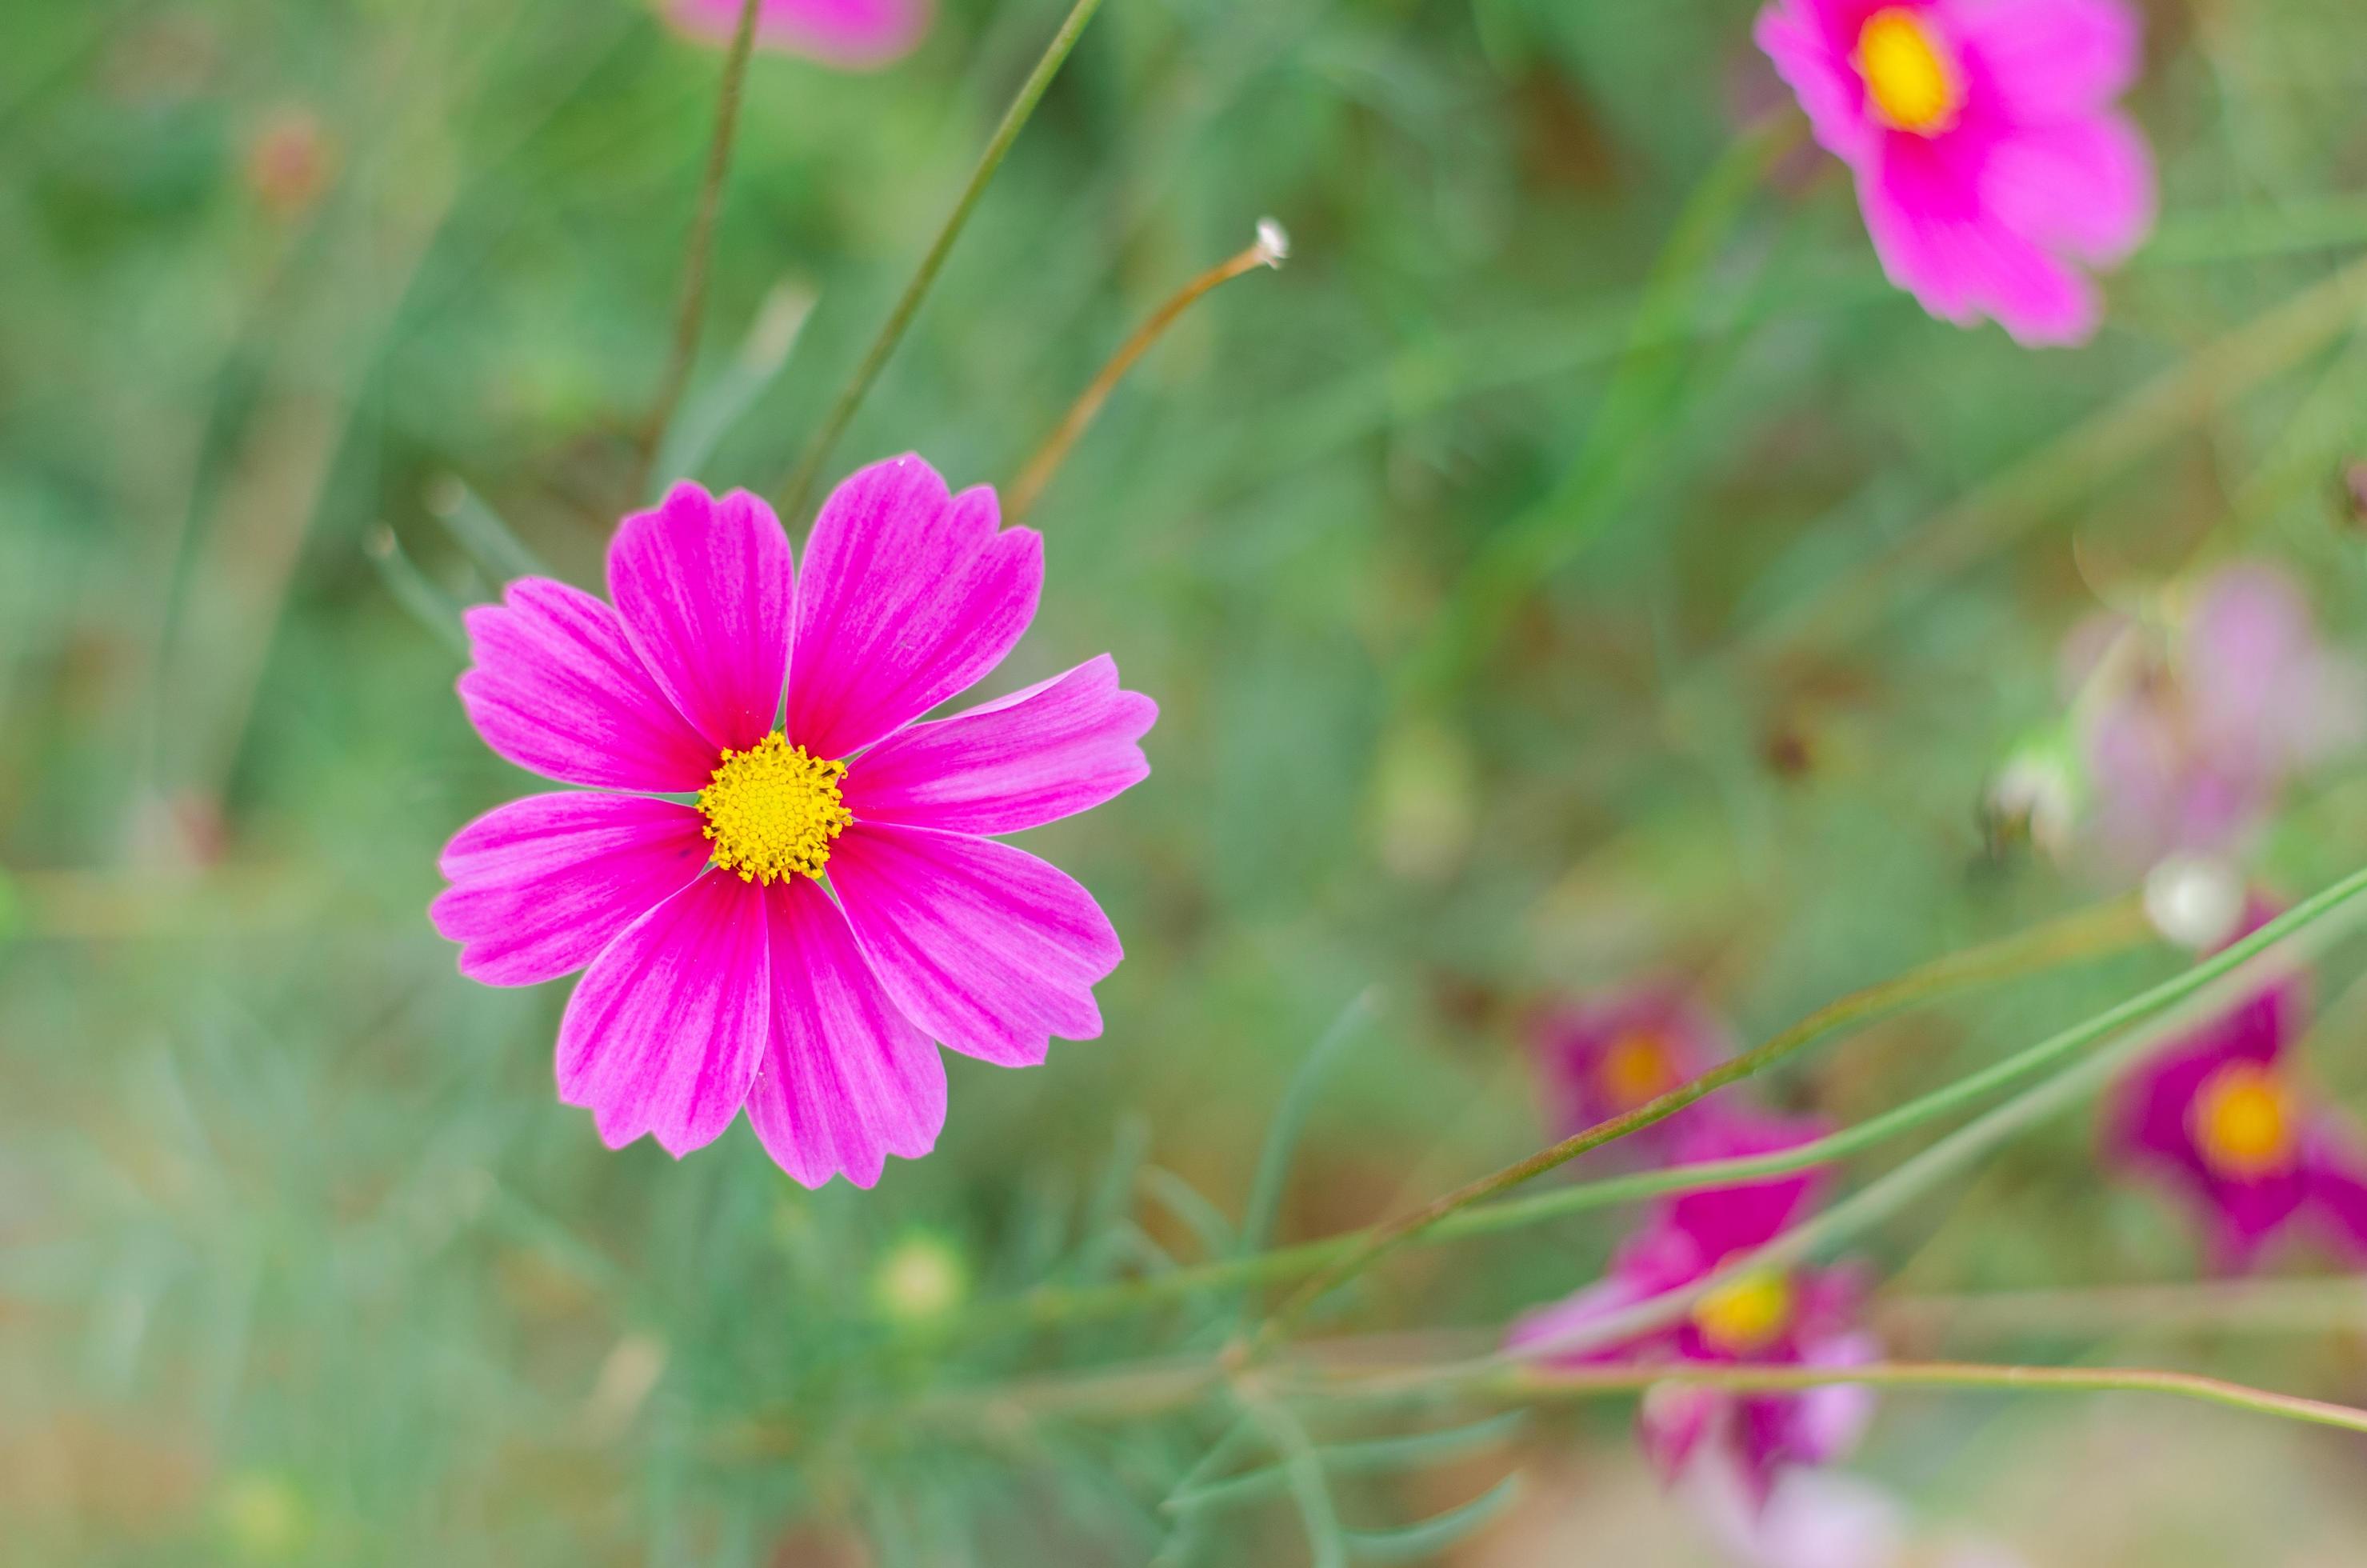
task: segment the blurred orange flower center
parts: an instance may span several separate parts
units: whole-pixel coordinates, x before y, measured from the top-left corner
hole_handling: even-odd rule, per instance
[[[1949,127],[1961,105],[1961,90],[1953,64],[1931,32],[1912,10],[1896,6],[1878,11],[1865,22],[1859,35],[1855,62],[1878,116],[1894,128],[1919,134],[1931,134]]]
[[[2222,1068],[2204,1082],[2190,1110],[2189,1131],[2204,1163],[2215,1174],[2229,1178],[2248,1179],[2276,1174],[2291,1167],[2294,1152],[2293,1104],[2289,1091],[2273,1072],[2255,1062],[2238,1062]]]
[[[1658,1035],[1644,1030],[1617,1036],[1605,1052],[1597,1074],[1603,1094],[1616,1109],[1625,1112],[1657,1096],[1675,1084],[1667,1050]]]
[[[817,759],[776,731],[742,752],[726,751],[697,801],[716,865],[737,872],[742,881],[770,883],[796,873],[819,879],[828,860],[830,844],[853,820],[839,789],[847,770],[844,761]]]
[[[1761,1350],[1782,1336],[1790,1324],[1794,1312],[1794,1290],[1785,1276],[1770,1271],[1749,1273],[1704,1295],[1693,1309],[1693,1320],[1705,1339],[1719,1351],[1739,1356]]]

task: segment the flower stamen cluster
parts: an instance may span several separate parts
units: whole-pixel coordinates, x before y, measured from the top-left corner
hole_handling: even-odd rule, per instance
[[[743,752],[726,751],[697,801],[716,865],[736,871],[742,881],[769,884],[794,875],[820,878],[830,858],[830,844],[855,820],[843,801],[841,786],[848,769],[845,761],[817,759],[776,730]]]

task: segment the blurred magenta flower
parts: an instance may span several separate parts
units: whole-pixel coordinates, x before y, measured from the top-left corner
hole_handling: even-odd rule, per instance
[[[910,52],[923,38],[932,19],[932,0],[759,0],[755,29],[755,47],[809,58],[847,70],[878,69]],[[668,17],[690,35],[717,43],[728,42],[735,32],[742,7],[741,0],[663,0]]]
[[[1529,1037],[1553,1134],[1561,1138],[1636,1108],[1735,1054],[1734,1039],[1721,1018],[1672,984],[1651,983],[1580,998],[1548,1009],[1538,1017]],[[1660,1146],[1698,1105],[1611,1145]]]
[[[586,969],[561,1021],[556,1066],[561,1099],[588,1108],[612,1148],[650,1133],[676,1157],[718,1137],[742,1108],[772,1158],[802,1184],[877,1182],[887,1153],[916,1158],[931,1150],[946,1112],[946,1074],[933,1042],[1004,1066],[1041,1063],[1050,1038],[1093,1039],[1103,1027],[1091,988],[1121,960],[1117,936],[1087,890],[1046,862],[992,839],[1097,806],[1148,775],[1138,743],[1157,716],[1151,700],[1123,689],[1107,655],[1013,695],[929,723],[913,721],[993,670],[1033,619],[1043,574],[1040,536],[1000,525],[991,488],[951,494],[932,467],[910,454],[856,472],[823,506],[795,581],[787,536],[761,500],[677,485],[660,508],[625,518],[608,551],[610,604],[553,579],[526,577],[467,617],[475,663],[458,687],[477,731],[505,759],[585,790],[532,796],[494,809],[457,834],[440,862],[451,885],[430,912],[471,979],[527,985]]]
[[[2264,563],[2225,566],[2203,582],[2167,627],[2140,626],[2117,614],[2098,615],[2076,629],[2066,645],[2065,675],[2074,691],[2079,745],[2087,764],[2100,843],[2113,858],[2141,868],[2174,852],[2216,855],[2235,850],[2266,815],[2288,778],[2359,742],[2367,688],[2355,662],[2323,646],[2316,634],[2307,597],[2291,577]]]
[[[2308,980],[2298,972],[2271,983],[2225,1015],[2138,1064],[2115,1086],[2104,1110],[2105,1157],[2115,1165],[2149,1176],[2172,1188],[2195,1212],[2214,1267],[2229,1273],[2249,1268],[2269,1242],[2295,1222],[2305,1221],[2352,1259],[2367,1260],[2367,1158],[2340,1114],[2315,1099],[2287,1061],[2288,1050],[2305,1031],[2310,1007]],[[2271,912],[2256,907],[2246,929],[2263,924]]]
[[[1965,325],[1986,314],[2026,346],[2077,344],[2092,335],[2101,312],[2096,287],[2074,263],[2111,267],[2131,253],[2152,226],[2153,178],[2150,153],[2138,131],[2112,106],[2140,67],[2140,20],[2124,0],[1772,0],[1758,18],[1756,39],[1799,98],[1818,142],[1852,168],[1870,234],[1887,276],[1936,316]]]
[[[1557,1353],[1554,1344],[1579,1337],[1611,1315],[1700,1280],[1733,1257],[1774,1240],[1811,1206],[1820,1176],[1809,1171],[1763,1182],[1678,1195],[1659,1202],[1614,1256],[1606,1279],[1515,1322],[1507,1343],[1533,1348],[1546,1363],[1776,1363],[1847,1366],[1874,1359],[1875,1343],[1856,1326],[1862,1290],[1852,1270],[1805,1268],[1742,1275],[1704,1296],[1681,1323],[1611,1344]],[[1639,1437],[1648,1459],[1670,1481],[1697,1460],[1735,1468],[1754,1507],[1764,1503],[1777,1476],[1787,1467],[1827,1463],[1852,1447],[1872,1409],[1871,1391],[1841,1384],[1801,1392],[1745,1394],[1669,1383],[1648,1391],[1639,1412]],[[1678,1165],[1792,1149],[1821,1134],[1822,1125],[1704,1101],[1675,1138]]]

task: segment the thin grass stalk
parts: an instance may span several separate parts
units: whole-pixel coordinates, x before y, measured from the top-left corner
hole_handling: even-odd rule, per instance
[[[872,345],[836,399],[781,492],[780,516],[792,526],[804,516],[825,463],[886,364],[900,345],[971,214],[1009,151],[1103,1],[1078,0],[1020,88],[980,157],[969,179]]]
[[[1005,499],[1005,518],[1015,523],[1028,515],[1124,376],[1195,302],[1226,282],[1257,269],[1278,267],[1288,256],[1287,239],[1278,226],[1270,220],[1261,222],[1253,244],[1193,278],[1154,312],[1117,350],[1076,401],[1060,424],[1014,480]]]
[[[658,397],[644,423],[627,500],[636,506],[647,496],[659,450],[685,392],[700,337],[709,278],[714,232],[730,160],[761,0],[742,0],[725,61],[713,128],[697,208],[685,244],[685,260],[667,369]]]
[[[1672,1114],[1709,1092],[1761,1071],[1810,1043],[1971,986],[1999,982],[2127,949],[2147,935],[2135,905],[2124,899],[2076,913],[2039,928],[1934,960],[1899,976],[1841,997],[1756,1048],[1638,1108],[1448,1196],[1453,1199],[1484,1184],[1512,1185],[1508,1172],[1534,1175]],[[1217,1289],[1306,1275],[1346,1260],[1377,1233],[1368,1230],[1187,1268],[1165,1276],[1085,1290],[1048,1286],[971,1314],[964,1326],[976,1334],[1105,1316]],[[1683,1187],[1695,1169],[1706,1173],[1698,1185],[1718,1185],[1729,1162],[1561,1189],[1516,1215],[1512,1204],[1477,1205],[1436,1216],[1406,1230],[1400,1239],[1419,1243],[1489,1233],[1593,1205],[1577,1197],[1599,1191],[1606,1203]]]

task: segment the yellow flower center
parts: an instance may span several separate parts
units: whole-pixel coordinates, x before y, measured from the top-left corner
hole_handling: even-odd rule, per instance
[[[1859,35],[1855,63],[1881,119],[1900,131],[1927,135],[1948,128],[1961,105],[1961,86],[1941,44],[1912,10],[1895,6],[1878,11],[1865,22]]]
[[[1667,1051],[1657,1035],[1640,1030],[1616,1037],[1605,1052],[1598,1069],[1598,1079],[1605,1096],[1617,1110],[1624,1111],[1644,1104],[1673,1085]]]
[[[1790,1324],[1794,1310],[1794,1291],[1787,1278],[1777,1272],[1761,1271],[1747,1274],[1704,1295],[1694,1305],[1692,1315],[1696,1326],[1714,1347],[1739,1357],[1762,1349],[1780,1337]]]
[[[853,820],[839,788],[848,769],[844,761],[817,759],[776,731],[743,752],[726,751],[697,801],[716,865],[737,871],[742,881],[769,883],[794,874],[819,878],[829,858],[829,845]]]
[[[2251,1062],[2235,1062],[2220,1069],[2203,1085],[2189,1110],[2189,1131],[2205,1165],[2218,1176],[2244,1180],[2274,1175],[2291,1167],[2295,1153],[2294,1121],[2290,1092],[2271,1070]]]

